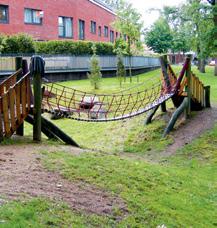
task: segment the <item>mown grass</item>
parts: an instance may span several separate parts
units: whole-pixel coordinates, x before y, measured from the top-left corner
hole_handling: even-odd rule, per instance
[[[217,170],[217,152],[216,147],[217,125],[213,130],[196,140],[191,144],[180,150],[178,154],[168,160],[168,164],[151,164],[147,162],[131,158],[129,159],[113,155],[106,155],[101,153],[87,154],[82,154],[78,156],[74,156],[68,153],[56,152],[50,153],[44,152],[44,166],[49,169],[60,172],[64,177],[73,181],[84,181],[93,184],[117,194],[124,199],[128,206],[129,215],[120,222],[115,225],[118,227],[153,227],[164,224],[168,227],[216,227],[217,223],[217,184],[216,180]]]
[[[173,139],[161,139],[162,132],[167,123],[163,120],[155,122],[149,126],[144,126],[144,121],[147,115],[145,114],[138,117],[128,120],[109,123],[93,123],[81,122],[64,119],[54,121],[54,123],[75,139],[81,147],[110,152],[132,152],[147,153],[147,151],[159,152],[165,149],[167,145],[171,143]],[[203,80],[205,85],[211,85],[211,100],[217,102],[217,96],[215,92],[217,88],[217,77],[213,76],[213,67],[207,67],[207,73],[205,74],[198,73],[196,67],[193,67],[193,71]],[[102,80],[101,89],[97,93],[111,93],[120,90],[118,82],[116,78],[107,78]],[[64,85],[86,91],[91,91],[92,89],[88,80],[84,80],[80,81],[72,81],[61,83]],[[157,80],[156,75],[160,77],[160,69],[143,74],[139,76],[141,82],[147,79],[148,85],[142,85],[146,88],[149,88],[151,81],[148,80],[152,79]],[[133,84],[129,83],[129,78],[123,85],[122,90],[136,85],[136,77],[133,78]],[[178,76],[181,66],[174,66],[174,69]],[[171,105],[169,102],[169,108]]]
[[[93,215],[85,215],[77,212],[73,212],[68,206],[63,203],[57,202],[55,203],[42,198],[36,198],[31,200],[23,202],[17,201],[11,202],[11,203],[0,206],[0,228],[25,228],[29,227],[34,228],[61,227],[65,228],[72,227],[77,227],[81,228],[88,227],[96,227],[100,224],[108,224],[112,226],[113,224],[109,222],[109,219],[105,217],[101,217]]]
[[[156,227],[163,224],[167,227],[217,227],[217,184],[216,180],[217,172],[217,126],[181,149],[173,156],[161,163],[154,164],[135,157],[120,156],[119,152],[126,152],[143,154],[159,152],[172,142],[171,138],[161,140],[161,135],[166,123],[162,120],[156,120],[149,126],[142,126],[145,116],[141,116],[134,119],[115,123],[96,124],[90,123],[81,123],[70,120],[58,120],[54,122],[84,147],[93,149],[93,153],[84,153],[74,156],[70,153],[53,151],[52,153],[43,150],[43,165],[48,169],[59,173],[71,181],[83,181],[97,186],[119,196],[126,202],[129,212],[121,221],[116,221],[111,217],[92,216],[71,211],[67,206],[41,199],[36,199],[26,202],[13,202],[0,206],[0,227],[97,227]],[[197,74],[203,80],[206,85],[211,85],[211,101],[216,102],[217,96],[215,92],[217,85],[217,79],[213,75],[213,68],[207,68],[208,74]],[[86,88],[89,92],[88,81],[79,82],[75,81],[65,83],[70,86],[74,85],[78,88]],[[104,79],[103,83],[111,84],[113,79]],[[175,71],[179,71],[180,67],[175,67]],[[150,74],[160,73],[158,70]],[[104,93],[107,89],[101,89]]]

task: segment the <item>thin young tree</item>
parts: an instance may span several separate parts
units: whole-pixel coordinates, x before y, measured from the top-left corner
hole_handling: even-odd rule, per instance
[[[140,44],[140,40],[142,32],[143,24],[141,21],[141,14],[137,12],[137,10],[128,2],[124,0],[120,0],[117,11],[117,16],[116,20],[112,23],[112,25],[116,31],[120,32],[125,38],[127,42],[127,54],[129,58],[129,70],[130,82],[132,82],[132,46],[138,47],[142,47],[138,44]]]
[[[126,72],[125,67],[123,61],[123,56],[121,50],[119,50],[121,49],[117,50],[117,68],[116,75],[119,82],[120,87],[121,89],[122,85],[123,79],[125,80],[126,76]]]
[[[94,89],[96,90],[100,88],[100,81],[102,77],[101,70],[100,72],[99,60],[98,56],[96,54],[96,46],[95,44],[92,46],[93,54],[90,61],[90,75],[88,72],[87,75],[90,80],[90,82]]]

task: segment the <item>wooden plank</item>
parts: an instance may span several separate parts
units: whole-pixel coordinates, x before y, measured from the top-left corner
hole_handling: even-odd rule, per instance
[[[10,100],[9,104],[10,110],[10,115],[11,129],[12,133],[14,133],[16,129],[17,125],[16,127],[15,112],[15,89],[13,88],[9,90],[9,100]]]
[[[3,110],[3,118],[4,118],[3,120],[5,132],[5,136],[8,137],[11,135],[10,124],[9,118],[8,105],[8,95],[6,95],[2,97],[2,102],[3,106],[2,104]]]
[[[20,111],[21,104],[20,89],[20,84],[17,84],[15,88],[16,94],[16,113],[17,123],[18,125],[22,122],[21,117],[21,109]]]
[[[25,117],[27,113],[26,106],[27,99],[26,90],[26,85],[25,80],[21,82],[21,96],[22,110],[22,118],[26,118]]]
[[[203,108],[204,106],[204,86],[205,85],[201,84],[202,88],[201,86],[201,93],[202,101],[201,99],[202,102],[201,104]]]
[[[27,107],[28,113],[30,111],[31,105],[31,92],[30,77],[28,76],[26,77],[27,89]]]
[[[2,115],[2,98],[0,98],[0,143],[3,139],[3,127],[2,120],[3,122]]]

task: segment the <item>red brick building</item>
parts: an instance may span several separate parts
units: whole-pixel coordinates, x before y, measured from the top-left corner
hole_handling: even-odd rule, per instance
[[[33,36],[37,40],[55,40],[59,39],[76,40],[106,41],[110,41],[113,42],[118,35],[112,28],[111,24],[115,19],[116,16],[114,12],[103,4],[101,4],[99,0],[0,0],[0,33],[8,34],[27,33]]]

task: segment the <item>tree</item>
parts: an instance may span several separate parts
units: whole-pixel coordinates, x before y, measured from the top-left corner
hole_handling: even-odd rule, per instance
[[[123,58],[121,49],[120,49],[116,52],[118,52],[117,57],[118,58],[117,61],[117,70],[116,75],[119,82],[120,87],[122,87],[122,82],[124,77],[124,81],[126,77],[126,72],[125,67],[123,63]]]
[[[123,0],[120,0],[118,9],[117,10],[117,17],[113,24],[112,25],[116,31],[120,32],[120,33],[126,37],[127,45],[127,54],[129,57],[129,70],[130,82],[132,82],[132,72],[131,68],[132,68],[131,58],[132,54],[131,50],[133,45],[137,47],[140,43],[140,40],[142,31],[143,23],[140,21],[141,17],[140,13],[138,13],[136,9],[133,8],[132,4],[129,3]]]
[[[199,61],[198,68],[201,72],[205,72],[205,61],[208,57],[212,55],[214,49],[214,38],[212,34],[213,33],[214,25],[212,19],[212,12],[211,8],[205,1],[199,0],[188,0],[187,3],[178,8],[172,7],[167,7],[163,9],[162,15],[168,23],[173,31],[173,33],[179,33],[181,38],[183,36],[182,40],[186,40],[186,48],[191,47],[191,50],[196,51],[197,55]],[[176,49],[177,43],[174,38],[175,49]],[[180,46],[179,41],[177,46]],[[173,36],[177,38],[177,35]]]
[[[95,90],[98,89],[99,89],[99,84],[102,77],[102,75],[100,69],[98,56],[96,54],[96,47],[94,44],[92,47],[93,52],[93,56],[92,54],[90,65],[91,63],[90,70],[90,74],[88,73],[87,75],[90,80],[91,84]]]
[[[172,44],[173,38],[172,33],[169,26],[167,22],[164,18],[161,17],[156,21],[148,32],[146,32],[145,37],[145,41],[148,47],[149,47],[154,51],[158,53],[167,53],[169,49],[172,49]]]
[[[214,27],[212,36],[214,41],[213,44],[214,48],[213,53],[214,58],[215,56],[215,66],[214,75],[217,76],[217,56],[216,58],[217,54],[217,7],[216,0],[206,0],[212,5],[212,9],[213,19]]]

